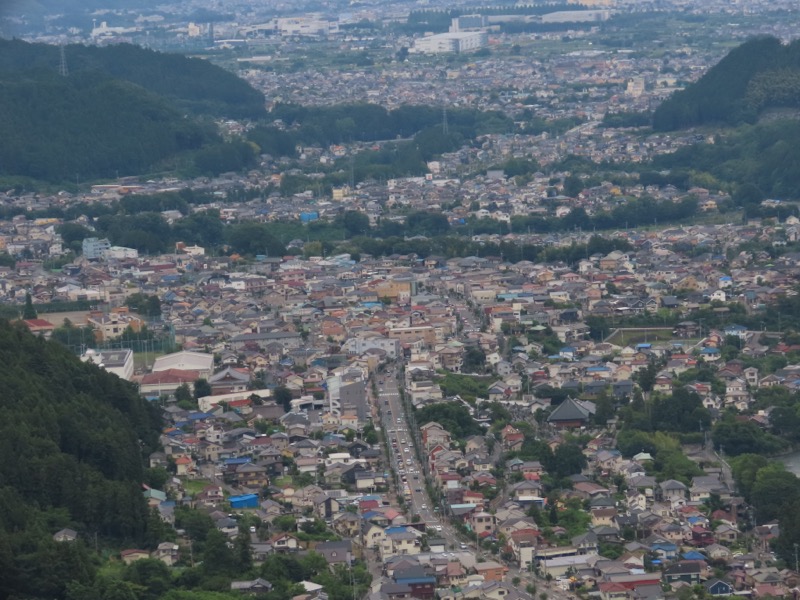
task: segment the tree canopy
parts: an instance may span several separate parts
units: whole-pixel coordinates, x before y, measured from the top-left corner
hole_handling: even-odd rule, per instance
[[[0,466],[0,571],[10,578],[2,590],[18,597],[64,597],[66,581],[88,581],[95,571],[83,545],[55,544],[51,535],[60,528],[71,527],[82,536],[96,535],[120,543],[144,543],[149,513],[140,487],[144,478],[142,450],[149,452],[155,448],[159,426],[158,413],[139,396],[129,383],[95,366],[83,363],[59,344],[35,337],[23,327],[0,321],[0,359],[5,367],[0,372],[0,451],[5,458]]]
[[[684,89],[675,93],[655,110],[653,121],[654,129],[669,130],[714,123],[735,124],[743,122],[754,122],[761,111],[770,107],[797,107],[800,103],[800,45],[797,41],[784,45],[776,37],[762,36],[750,40],[735,48],[696,82]]]

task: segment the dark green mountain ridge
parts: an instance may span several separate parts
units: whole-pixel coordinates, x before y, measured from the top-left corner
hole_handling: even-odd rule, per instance
[[[743,123],[754,123],[765,110],[772,108],[800,108],[800,39],[784,45],[774,37],[763,36],[751,39],[731,51],[696,82],[671,96],[656,109],[653,120],[654,129],[664,131],[704,125],[735,125]]]
[[[121,45],[102,48],[71,45],[65,48],[69,72],[67,78],[58,75],[59,51],[56,47],[13,40],[0,40],[0,112],[4,117],[0,122],[0,175],[25,177],[52,182],[77,181],[145,173],[185,154],[184,163],[192,164],[194,153],[202,149],[225,146],[215,130],[211,118],[260,118],[266,114],[262,95],[236,76],[203,60],[155,52],[130,45]]]

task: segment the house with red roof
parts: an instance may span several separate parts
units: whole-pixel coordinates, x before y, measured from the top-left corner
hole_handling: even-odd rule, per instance
[[[524,434],[520,431],[508,423],[501,432],[501,437],[503,449],[507,451],[512,451],[521,449],[524,439]]]
[[[35,319],[25,319],[23,322],[33,334],[41,334],[45,339],[49,339],[55,327],[52,323],[44,319],[37,318]]]
[[[598,589],[602,600],[627,600],[630,596],[630,590],[620,583],[612,582],[600,582],[598,585]]]
[[[194,471],[195,469],[195,465],[194,461],[191,457],[187,455],[183,455],[175,460],[176,470],[176,474],[179,476],[185,476]]]

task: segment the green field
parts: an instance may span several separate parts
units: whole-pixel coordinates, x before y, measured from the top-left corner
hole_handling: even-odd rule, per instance
[[[166,354],[163,352],[134,352],[134,368],[137,370],[152,367],[155,359]]]
[[[615,345],[622,346],[632,345],[642,343],[650,343],[674,341],[687,345],[687,340],[674,337],[672,328],[636,328],[634,329],[620,329],[615,332],[608,338],[604,341]]]
[[[188,479],[183,482],[184,488],[187,494],[193,496],[202,491],[206,486],[210,485],[210,481],[206,479]]]

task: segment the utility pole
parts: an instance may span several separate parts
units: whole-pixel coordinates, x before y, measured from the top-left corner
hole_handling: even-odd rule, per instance
[[[65,45],[63,41],[59,46],[60,52],[59,76],[66,77],[68,76],[68,68],[65,51]]]

